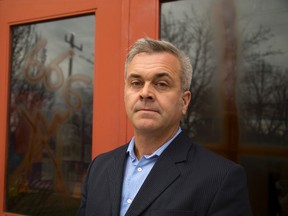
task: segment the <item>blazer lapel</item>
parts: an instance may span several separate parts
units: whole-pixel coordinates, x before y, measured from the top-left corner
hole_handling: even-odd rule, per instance
[[[126,155],[127,145],[126,145],[117,152],[116,152],[113,163],[111,165],[108,169],[109,192],[111,195],[111,200],[110,200],[112,208],[112,216],[118,216],[120,211],[121,199],[122,185],[123,179],[123,175],[125,164]]]
[[[133,201],[125,216],[132,216],[140,215],[152,202],[178,178],[181,174],[179,170],[176,165],[176,163],[182,162],[186,160],[188,149],[192,146],[185,142],[184,141],[182,132],[170,145],[161,155],[147,177],[139,191]]]

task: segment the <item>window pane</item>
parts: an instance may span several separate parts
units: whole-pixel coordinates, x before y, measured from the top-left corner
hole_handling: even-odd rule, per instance
[[[94,63],[94,37],[95,15],[88,15],[79,17],[25,25],[13,26],[11,30],[11,60],[10,83],[10,125],[9,129],[6,192],[6,211],[28,215],[75,215],[80,201],[81,182],[91,160],[93,91]]]
[[[218,67],[217,58],[215,51],[215,42],[213,30],[211,23],[211,9],[212,1],[194,0],[184,0],[182,1],[171,1],[161,4],[161,38],[170,41],[183,51],[190,57],[193,68],[193,76],[191,88],[192,96],[187,115],[183,118],[182,127],[189,132],[190,136],[199,143],[212,144],[222,142],[222,121],[223,117],[220,111],[219,91],[217,87],[216,76]]]
[[[267,0],[202,0],[186,0],[182,1],[170,1],[161,5],[161,38],[171,41],[190,55],[195,72],[192,83],[192,101],[189,119],[185,118],[183,126],[187,128],[197,142],[212,143],[215,136],[216,143],[223,138],[225,145],[220,147],[215,145],[212,149],[221,152],[222,148],[235,157],[230,157],[242,164],[247,172],[252,207],[255,215],[267,216],[274,215],[288,215],[288,183],[287,149],[288,141],[288,36],[288,6],[287,1],[277,0],[273,1]],[[241,156],[239,151],[246,154]],[[220,110],[225,114],[222,116]],[[229,108],[234,106],[234,110]]]
[[[259,1],[243,0],[238,2],[239,14],[239,25],[242,30],[241,32],[242,56],[243,61],[239,85],[239,95],[238,99],[241,128],[241,132],[240,136],[242,144],[267,145],[275,145],[288,146],[288,50],[288,45],[287,41],[288,35],[288,6],[287,1],[278,0],[268,1],[270,0]]]

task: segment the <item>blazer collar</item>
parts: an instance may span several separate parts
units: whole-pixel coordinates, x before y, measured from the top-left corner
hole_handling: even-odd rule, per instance
[[[176,166],[177,163],[186,161],[188,152],[192,145],[191,144],[188,137],[182,131],[173,141],[165,151],[161,155],[147,177],[133,201],[131,205],[126,214],[126,216],[139,215],[169,186],[182,174]]]

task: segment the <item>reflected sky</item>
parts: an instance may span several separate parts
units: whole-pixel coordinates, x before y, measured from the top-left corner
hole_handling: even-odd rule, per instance
[[[283,52],[283,55],[269,56],[269,61],[277,65],[287,67],[288,49],[288,45],[287,41],[288,35],[288,1],[284,0],[240,0],[242,1],[237,0],[237,5],[239,16],[239,20],[240,28],[246,28],[250,31],[256,28],[261,25],[262,26],[270,29],[274,36],[275,37],[271,38],[268,44],[265,45],[268,47],[272,47]]]
[[[54,58],[65,51],[70,48],[70,44],[65,41],[65,35],[67,35],[69,40],[71,32],[75,35],[75,45],[78,46],[83,45],[83,50],[74,49],[75,53],[73,60],[73,74],[77,73],[86,74],[93,77],[94,63],[94,48],[95,22],[95,15],[86,16],[64,19],[55,21],[40,23],[36,24],[36,28],[39,34],[48,41],[46,48],[47,48],[47,63],[51,62]],[[61,64],[65,79],[68,73],[68,64]]]
[[[266,48],[271,48],[282,51],[282,55],[269,56],[269,61],[274,64],[279,66],[288,67],[287,59],[288,57],[288,45],[287,41],[288,35],[288,0],[235,0],[238,16],[238,30],[240,34],[244,31],[249,32],[255,30],[261,26],[271,29],[273,36],[266,44],[261,44],[261,49]],[[181,20],[185,14],[191,14],[191,6],[193,6],[197,15],[203,16],[207,16],[211,18],[211,9],[219,0],[183,0],[185,1],[180,1],[162,4],[162,11],[171,11],[174,16]]]

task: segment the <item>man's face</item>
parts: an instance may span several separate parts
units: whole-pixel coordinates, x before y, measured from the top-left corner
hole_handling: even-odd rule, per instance
[[[126,112],[136,131],[141,132],[167,132],[178,129],[180,120],[184,113],[185,115],[191,96],[189,91],[182,93],[181,89],[180,66],[178,59],[173,55],[169,53],[157,53],[153,54],[141,53],[135,56],[128,67],[125,79],[125,100]]]

